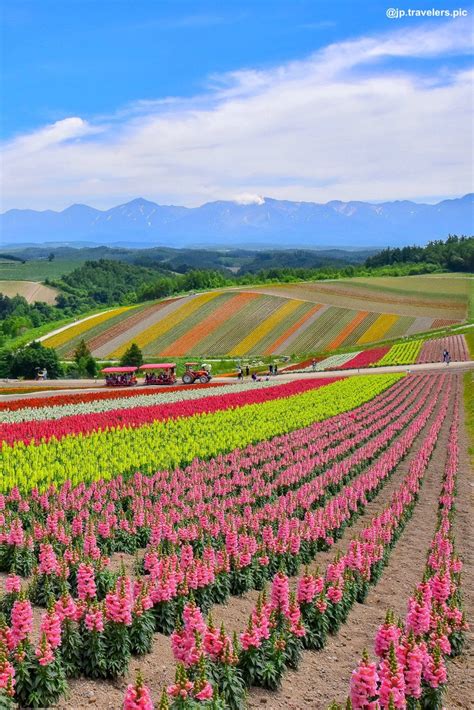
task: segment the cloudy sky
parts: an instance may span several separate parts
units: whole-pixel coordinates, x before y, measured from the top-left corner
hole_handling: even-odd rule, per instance
[[[140,196],[165,204],[196,205],[216,199],[258,201],[261,195],[284,199],[324,202],[332,199],[376,201],[402,199],[432,202],[472,191],[473,136],[472,131],[473,72],[471,63],[473,10],[466,5],[467,17],[387,18],[386,11],[393,3],[314,0],[191,1],[183,0],[68,0],[3,0],[1,65],[5,73],[1,91],[2,211],[11,208],[60,209],[80,201],[103,209]],[[417,3],[417,8],[433,8],[432,0]],[[460,4],[443,1],[443,8],[458,9]]]

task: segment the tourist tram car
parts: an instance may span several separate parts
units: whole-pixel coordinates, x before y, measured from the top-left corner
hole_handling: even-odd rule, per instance
[[[144,385],[170,385],[175,384],[177,380],[176,375],[176,363],[157,363],[155,364],[144,364],[138,369],[142,372],[145,372],[145,376]]]
[[[105,382],[106,386],[115,386],[119,387],[126,386],[131,386],[137,384],[136,374],[137,368],[134,366],[115,366],[111,367],[107,367],[102,370],[105,376]]]

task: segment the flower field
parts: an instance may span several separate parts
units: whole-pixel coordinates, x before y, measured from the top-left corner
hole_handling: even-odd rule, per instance
[[[383,366],[417,364],[443,362],[443,353],[446,349],[450,354],[452,362],[465,362],[470,360],[469,351],[464,335],[453,335],[444,337],[425,340],[416,340],[398,343],[390,346],[369,349],[357,352],[337,354],[320,359],[314,368],[311,359],[298,363],[287,368],[284,370],[311,371],[339,370]]]
[[[303,690],[307,687],[316,708],[338,707],[350,695],[353,708],[369,708],[367,698],[377,697],[378,708],[411,708],[420,697],[425,707],[437,707],[449,683],[449,658],[461,653],[467,626],[461,607],[461,562],[453,546],[455,479],[462,483],[460,463],[460,379],[447,372],[440,375],[381,375],[225,385],[215,384],[198,390],[176,386],[158,394],[145,391],[84,393],[6,402],[0,408],[2,443],[0,466],[0,570],[4,580],[0,601],[0,706],[81,708],[89,697],[97,707],[243,710],[270,701],[277,710],[289,707],[285,688],[290,676],[299,687],[292,696],[296,708],[309,707]],[[413,535],[420,546],[420,563],[404,571],[416,590],[405,598],[406,617],[398,624],[393,607],[385,618],[385,609],[370,603],[372,593],[381,594],[388,579],[394,604],[401,596],[390,582],[404,538],[416,559]],[[331,648],[364,612],[375,619],[337,653],[348,673],[322,674],[336,655]],[[431,513],[426,533],[410,528]],[[374,645],[376,661],[360,654]],[[434,501],[441,511],[437,522]]]
[[[367,310],[362,299],[354,301],[359,306],[353,307],[351,298],[345,302],[338,297],[334,299],[335,287],[328,284],[300,284],[281,287],[219,290],[169,299],[156,303],[110,310],[74,324],[44,339],[44,344],[57,349],[62,358],[70,358],[80,339],[85,339],[94,356],[103,359],[120,357],[132,342],[136,342],[147,357],[209,357],[223,355],[246,356],[281,354],[329,350],[355,345],[366,345],[382,339],[392,339],[428,330],[440,322],[431,300],[423,301],[418,306],[424,314],[417,316],[389,310],[397,299],[377,291],[381,299],[377,302],[373,292]],[[314,299],[317,293],[321,293],[321,303]],[[450,322],[462,322],[454,318]]]
[[[454,335],[425,341],[423,345],[417,361],[419,363],[442,361],[442,354],[446,349],[450,354],[452,361],[468,361],[470,358],[466,340],[463,335]]]

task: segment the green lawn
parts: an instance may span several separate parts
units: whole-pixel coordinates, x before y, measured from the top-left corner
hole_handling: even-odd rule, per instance
[[[77,260],[66,260],[56,259],[51,262],[44,260],[36,260],[26,261],[24,264],[20,262],[0,262],[0,280],[23,280],[43,282],[46,278],[53,279],[57,279],[79,267],[84,262]]]

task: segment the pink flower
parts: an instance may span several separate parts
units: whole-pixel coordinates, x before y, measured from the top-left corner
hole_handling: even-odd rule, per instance
[[[208,655],[214,660],[218,658],[224,648],[224,644],[218,629],[208,624],[208,625],[203,637],[203,646],[206,653]]]
[[[352,673],[350,684],[350,697],[352,704],[353,710],[376,710],[377,704],[374,700],[377,695],[377,689],[378,677],[375,663],[369,663],[368,657],[365,652],[358,666]]]
[[[315,605],[320,613],[323,614],[326,612],[327,608],[327,602],[323,592],[322,592],[317,600]]]
[[[50,644],[47,639],[45,634],[43,632],[39,646],[36,648],[35,653],[36,656],[40,665],[44,666],[48,665],[54,661],[54,654]]]
[[[53,574],[58,575],[60,571],[60,567],[55,553],[51,544],[47,543],[40,543],[39,562],[39,572],[42,574]]]
[[[391,701],[397,710],[402,710],[406,708],[405,689],[405,682],[403,670],[396,657],[393,643],[390,647],[388,656],[380,663],[378,671],[380,683],[379,694],[379,700],[382,708],[388,708]]]
[[[77,618],[77,607],[75,603],[73,598],[68,594],[63,594],[60,599],[56,601],[55,605],[55,609],[59,616],[62,621],[65,619],[76,620]]]
[[[4,651],[0,654],[0,689],[6,690],[6,694],[13,697],[14,693],[15,677],[15,670],[13,665],[9,661]]]
[[[271,592],[271,600],[273,608],[286,613],[289,608],[289,581],[287,576],[283,572],[279,572],[273,577]]]
[[[327,592],[327,596],[333,604],[338,604],[342,600],[343,594],[341,587],[337,583],[337,586],[332,586],[328,587]]]
[[[198,692],[194,692],[195,699],[199,700],[203,700],[203,701],[211,699],[213,696],[213,689],[209,681],[206,681],[202,688]],[[195,685],[195,689],[201,685],[199,681],[196,681]]]
[[[205,633],[207,628],[200,609],[196,605],[194,602],[186,604],[183,610],[183,619],[185,627],[187,630],[192,632],[197,631],[201,634]]]
[[[417,644],[413,644],[413,646],[407,650],[405,668],[404,672],[405,678],[405,691],[407,695],[416,698],[421,697],[422,690],[421,687],[424,654]]]
[[[15,647],[22,641],[28,637],[33,628],[33,613],[31,605],[29,601],[24,599],[14,601],[11,614],[12,634],[12,639]]]
[[[240,634],[240,639],[243,650],[249,650],[249,648],[258,648],[261,646],[262,638],[259,628],[256,626],[254,626],[252,617],[250,617],[246,631]]]
[[[379,627],[376,633],[374,648],[375,652],[379,658],[383,658],[388,652],[392,643],[396,649],[398,646],[401,634],[401,630],[394,622],[393,613],[389,611],[384,624]]]
[[[5,593],[9,594],[14,593],[21,593],[21,579],[18,575],[14,574],[9,574],[5,582]]]
[[[61,620],[59,615],[56,611],[52,610],[45,613],[42,617],[40,630],[44,634],[52,649],[59,647],[61,643]]]
[[[408,607],[408,612],[406,618],[406,626],[407,630],[412,630],[417,637],[425,634],[430,630],[430,624],[431,604],[430,600],[424,598],[421,592],[417,591],[414,597],[409,598]]]
[[[447,673],[445,664],[440,649],[437,645],[431,654],[429,652],[425,661],[425,666],[423,676],[427,683],[433,688],[437,688],[441,685],[446,683],[447,679]]]
[[[95,575],[93,567],[90,564],[80,563],[77,572],[77,584],[78,598],[83,600],[94,599],[96,595]]]
[[[297,597],[298,603],[310,603],[313,599],[316,593],[316,585],[314,577],[310,574],[306,574],[298,580]]]
[[[146,685],[144,685],[143,680],[139,674],[134,685],[130,684],[128,685],[125,696],[123,706],[123,710],[154,710],[154,706],[151,697],[150,691]]]
[[[87,629],[91,632],[102,632],[104,629],[104,619],[102,610],[98,606],[94,605],[87,610],[84,617],[84,622]]]
[[[132,607],[128,598],[114,592],[109,592],[106,596],[105,602],[106,618],[111,621],[124,624],[128,626],[132,624]]]

